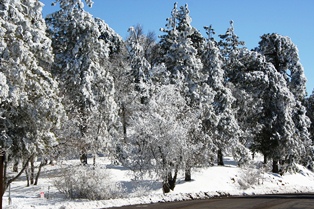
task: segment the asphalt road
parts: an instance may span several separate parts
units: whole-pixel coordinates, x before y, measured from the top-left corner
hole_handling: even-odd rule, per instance
[[[314,194],[297,194],[295,195],[274,195],[252,196],[240,197],[220,198],[216,198],[204,200],[196,200],[179,202],[161,203],[152,204],[144,205],[136,205],[132,206],[118,207],[121,209],[142,209],[140,208],[149,209],[314,209]]]

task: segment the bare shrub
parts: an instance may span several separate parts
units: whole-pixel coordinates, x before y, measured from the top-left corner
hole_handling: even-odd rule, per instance
[[[252,161],[249,161],[249,162],[241,167],[241,171],[239,175],[238,183],[239,183],[241,189],[247,189],[255,185],[259,185],[263,183],[263,171],[264,173],[263,167],[260,163]]]
[[[121,184],[117,182],[112,181],[110,172],[107,169],[99,167],[94,167],[78,165],[79,166],[74,166],[62,168],[62,176],[57,179],[54,183],[55,187],[69,198],[75,199],[78,198],[93,200],[109,199],[114,198],[118,198],[123,196],[124,191]]]

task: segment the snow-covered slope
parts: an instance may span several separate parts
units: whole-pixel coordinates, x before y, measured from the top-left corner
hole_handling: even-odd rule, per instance
[[[39,182],[38,186],[25,187],[26,182],[23,176],[17,181],[12,183],[11,188],[11,195],[12,204],[8,205],[9,190],[7,190],[3,198],[3,204],[4,208],[24,209],[28,208],[37,209],[50,209],[54,208],[58,209],[97,208],[106,208],[134,204],[145,204],[149,203],[173,201],[207,198],[224,195],[250,195],[261,194],[314,192],[314,174],[302,166],[298,166],[299,171],[293,174],[287,173],[282,176],[270,173],[266,173],[252,169],[248,170],[244,170],[237,167],[235,163],[229,158],[225,158],[226,166],[215,166],[204,169],[193,170],[192,175],[193,180],[185,183],[182,172],[179,178],[175,190],[168,194],[163,194],[161,188],[161,182],[148,177],[143,180],[134,180],[134,177],[130,171],[120,166],[112,165],[108,159],[102,158],[98,158],[96,163],[105,165],[112,177],[112,181],[120,182],[124,188],[123,198],[97,201],[81,200],[73,200],[65,199],[63,195],[54,187],[54,181],[58,176],[62,175],[61,169],[71,164],[80,164],[76,160],[60,162],[56,165],[48,165],[44,167]],[[44,197],[39,196],[44,192]]]

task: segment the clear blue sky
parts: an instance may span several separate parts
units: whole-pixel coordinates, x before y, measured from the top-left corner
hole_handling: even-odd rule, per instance
[[[124,38],[127,36],[127,30],[130,26],[141,24],[146,32],[153,31],[160,36],[159,28],[164,27],[173,7],[174,2],[178,2],[178,6],[188,4],[192,21],[192,25],[204,34],[203,26],[212,24],[216,32],[216,37],[218,41],[217,34],[224,34],[229,25],[230,20],[234,20],[235,31],[241,40],[245,41],[247,48],[251,49],[257,46],[261,35],[268,33],[276,33],[290,37],[297,46],[299,50],[300,59],[305,71],[307,79],[307,91],[310,95],[314,87],[314,0],[210,0],[114,0],[94,0],[94,4],[92,8],[85,7],[85,10],[89,12],[94,16],[102,19],[119,34]],[[41,0],[45,5],[43,12],[44,16],[54,11],[59,8],[50,6],[53,0]]]

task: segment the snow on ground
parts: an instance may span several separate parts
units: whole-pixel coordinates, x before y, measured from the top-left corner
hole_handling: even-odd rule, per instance
[[[195,169],[192,173],[192,181],[185,182],[181,173],[180,175],[175,190],[168,194],[163,194],[161,188],[161,182],[149,178],[139,181],[131,180],[135,178],[130,171],[120,166],[112,165],[106,158],[98,158],[97,163],[106,165],[112,176],[114,181],[121,182],[125,189],[126,194],[124,198],[97,201],[81,200],[73,200],[67,199],[55,188],[53,183],[56,178],[61,175],[60,168],[69,164],[78,163],[78,161],[65,161],[53,166],[48,165],[43,168],[39,181],[38,186],[25,187],[26,183],[25,176],[20,177],[17,181],[12,183],[10,193],[12,204],[8,203],[9,190],[6,191],[3,198],[3,208],[10,209],[75,209],[82,208],[86,209],[93,208],[111,208],[109,207],[137,204],[141,204],[207,198],[229,195],[247,195],[264,194],[314,192],[314,174],[302,166],[298,166],[299,171],[293,174],[287,173],[282,176],[276,174],[259,172],[253,169],[246,172],[237,167],[231,158],[225,158],[226,166],[215,166],[204,169]],[[44,197],[39,196],[44,191]]]

